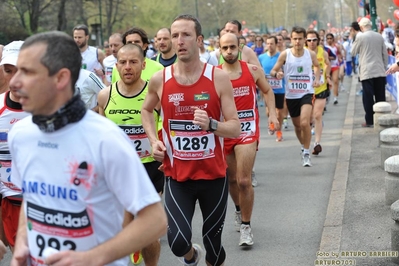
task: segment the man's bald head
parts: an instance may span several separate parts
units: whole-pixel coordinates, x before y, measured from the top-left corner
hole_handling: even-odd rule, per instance
[[[136,50],[140,52],[141,56],[139,56],[139,59],[142,61],[144,61],[144,56],[143,51],[141,47],[135,44],[131,43],[127,43],[119,49],[118,54],[117,60],[118,59],[119,61],[119,55],[122,53],[128,52]]]
[[[220,42],[220,46],[222,46],[222,43],[234,41],[236,41],[236,44],[239,45],[239,39],[235,34],[231,33],[225,33],[222,37],[221,35]]]
[[[220,52],[226,64],[234,64],[238,59],[240,50],[238,37],[235,34],[231,33],[225,33],[220,39]]]

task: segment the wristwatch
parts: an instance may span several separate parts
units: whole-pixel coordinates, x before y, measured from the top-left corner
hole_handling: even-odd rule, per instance
[[[217,130],[218,125],[218,121],[209,117],[209,127],[208,131],[211,132],[213,132]]]

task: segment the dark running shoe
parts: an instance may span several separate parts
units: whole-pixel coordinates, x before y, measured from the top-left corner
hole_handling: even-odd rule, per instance
[[[316,144],[314,147],[312,154],[314,155],[318,155],[321,151],[322,153],[322,148],[320,144]]]

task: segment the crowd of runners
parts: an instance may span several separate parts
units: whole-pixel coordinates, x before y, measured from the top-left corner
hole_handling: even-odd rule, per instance
[[[124,32],[111,34],[103,50],[89,45],[89,28],[85,25],[77,25],[70,35],[58,32],[47,32],[34,35],[23,41],[14,41],[0,48],[0,147],[1,209],[0,254],[4,254],[8,245],[13,253],[12,265],[75,265],[127,265],[129,259],[133,264],[158,265],[160,261],[160,237],[166,234],[171,251],[185,265],[197,265],[204,256],[207,265],[223,265],[227,254],[221,242],[226,213],[229,193],[234,205],[237,246],[248,247],[254,245],[256,238],[251,226],[257,181],[254,167],[260,136],[259,106],[265,105],[270,136],[275,134],[277,142],[283,142],[283,130],[293,127],[298,141],[299,167],[312,167],[311,156],[322,153],[323,115],[329,100],[338,105],[344,77],[359,73],[358,55],[363,53],[356,40],[371,24],[367,17],[343,29],[322,29],[295,27],[268,34],[260,34],[250,31],[244,37],[241,23],[234,19],[227,21],[217,36],[204,37],[199,21],[191,15],[180,15],[151,37],[141,27],[133,27]],[[192,221],[197,203],[203,216],[202,243],[192,243]],[[386,53],[394,53],[396,32],[389,25],[380,26]]]

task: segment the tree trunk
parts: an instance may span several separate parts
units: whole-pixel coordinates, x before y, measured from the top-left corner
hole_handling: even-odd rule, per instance
[[[66,0],[60,0],[60,3],[58,15],[58,21],[57,30],[60,31],[64,31],[66,30],[67,22],[66,16],[65,9]]]
[[[29,6],[29,13],[30,31],[33,33],[37,33],[39,26],[40,8],[40,6],[41,0],[33,0],[28,4]]]

